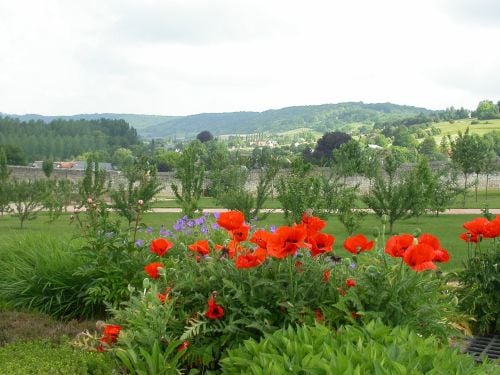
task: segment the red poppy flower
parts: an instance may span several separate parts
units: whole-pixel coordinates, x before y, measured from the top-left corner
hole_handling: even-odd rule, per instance
[[[433,262],[435,255],[435,250],[428,244],[423,243],[421,244],[413,245],[408,248],[403,257],[404,262],[411,267],[414,271],[433,270],[437,268]]]
[[[487,238],[493,238],[500,237],[500,215],[497,215],[494,220],[491,221],[487,224],[486,225],[484,229],[484,237]]]
[[[205,314],[206,317],[212,320],[222,319],[224,316],[224,311],[223,307],[217,304],[214,298],[212,294],[208,302],[208,309],[206,313]]]
[[[103,335],[100,340],[101,343],[105,343],[109,345],[110,345],[116,342],[119,334],[122,328],[121,326],[117,325],[106,324],[104,328]]]
[[[162,256],[169,250],[173,247],[173,243],[172,243],[164,238],[158,238],[156,239],[151,241],[150,247],[150,251],[153,253],[157,254],[158,256]]]
[[[374,241],[368,241],[364,235],[358,234],[359,235],[349,237],[345,240],[343,245],[346,250],[353,254],[358,254],[364,251],[368,251],[372,249],[374,245]]]
[[[386,243],[385,252],[393,257],[403,257],[404,254],[408,247],[412,245],[414,240],[413,236],[406,234],[401,234],[403,235],[398,235],[390,237]]]
[[[235,230],[243,225],[245,220],[243,213],[239,211],[229,211],[220,213],[218,220],[217,218],[217,223],[220,227],[224,228],[229,231]]]
[[[325,221],[317,217],[310,215],[307,214],[307,212],[304,212],[302,218],[302,223],[306,228],[307,231],[309,235],[313,234],[313,233],[321,231],[326,225]]]
[[[259,265],[264,261],[266,254],[265,255],[266,250],[258,248],[253,254],[249,254],[241,255],[236,258],[236,263],[235,261],[236,268],[251,268],[255,267]]]
[[[199,240],[194,243],[188,246],[188,249],[192,251],[201,255],[207,255],[210,253],[210,249],[208,240]]]
[[[269,237],[271,234],[268,232],[264,230],[258,230],[253,233],[253,234],[250,240],[250,242],[257,244],[260,248],[265,249],[267,248],[267,244]]]
[[[418,243],[421,244],[421,243],[426,244],[430,246],[435,250],[441,249],[440,248],[440,243],[438,239],[434,236],[427,233],[422,233],[418,238]]]
[[[325,270],[323,274],[323,281],[326,283],[328,283],[330,278],[330,270],[328,269],[329,270]]]
[[[307,234],[305,227],[301,225],[295,225],[291,227],[283,226],[277,229],[275,233],[269,236],[267,245],[268,255],[278,258],[283,258],[289,255],[295,254],[300,248],[310,248],[310,245],[304,242]]]
[[[315,317],[316,321],[320,322],[324,320],[324,317],[322,313],[321,309],[317,308],[319,309],[315,309]]]
[[[162,302],[160,303],[165,303],[166,299],[171,300],[172,298],[170,294],[171,288],[169,287],[167,287],[165,291],[165,294],[159,293],[157,295],[158,299]]]
[[[479,239],[478,235],[468,232],[466,232],[459,235],[459,238],[469,243],[471,242],[476,243],[478,243]]]
[[[179,344],[179,347],[177,349],[178,352],[180,352],[187,349],[190,345],[190,342],[188,341],[183,342],[180,346]]]
[[[356,281],[352,279],[347,279],[345,283],[347,288],[355,287],[356,285]]]
[[[311,254],[314,256],[332,251],[332,249],[335,239],[333,236],[328,234],[318,232],[308,236],[307,240],[311,245]]]
[[[241,246],[240,242],[235,240],[230,240],[227,246],[219,245],[215,245],[215,249],[219,251],[225,252],[227,256],[232,259],[233,258],[237,255],[243,253],[245,249]]]
[[[231,237],[232,238],[237,241],[241,242],[246,240],[249,232],[250,227],[247,225],[243,224],[243,225],[229,232]]]
[[[152,262],[144,267],[145,272],[151,277],[151,278],[156,279],[160,277],[158,270],[160,268],[164,268],[164,266],[162,263],[158,262]]]
[[[444,249],[437,249],[439,250],[435,250],[435,253],[433,261],[438,262],[448,262],[450,258],[450,256],[448,252]]]
[[[464,223],[463,226],[467,231],[476,235],[480,235],[482,236],[484,234],[485,228],[489,223],[489,221],[485,218],[480,217],[468,222]]]

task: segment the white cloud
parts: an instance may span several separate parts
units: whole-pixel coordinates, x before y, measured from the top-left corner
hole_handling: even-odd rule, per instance
[[[14,113],[67,114],[89,112],[113,112],[175,114],[222,111],[261,110],[293,105],[331,103],[341,101],[392,102],[440,109],[450,105],[474,108],[479,100],[486,98],[496,100],[500,97],[499,72],[500,55],[495,46],[500,30],[494,20],[498,15],[496,2],[478,1],[425,0],[412,2],[392,0],[369,1],[297,0],[71,0],[0,0],[0,111]]]

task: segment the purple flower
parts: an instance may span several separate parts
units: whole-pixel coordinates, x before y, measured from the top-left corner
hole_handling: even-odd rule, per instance
[[[182,230],[184,226],[184,222],[180,220],[179,220],[173,225],[173,229],[176,231],[180,231]]]
[[[146,228],[146,232],[148,233],[152,233],[153,232],[153,228],[149,226],[149,227]]]
[[[201,233],[205,234],[209,232],[208,231],[207,227],[203,225],[202,227],[201,225],[201,230],[200,228]]]
[[[355,269],[357,267],[356,263],[351,263],[349,266],[350,268]]]
[[[217,219],[219,218],[220,214],[220,212],[216,212],[214,213],[213,214],[214,218]]]
[[[194,220],[191,220],[187,221],[187,226],[190,227],[190,228],[194,226],[195,222]]]
[[[213,223],[211,227],[212,227],[213,231],[214,230],[220,229],[219,228],[218,224],[214,223]]]
[[[169,230],[160,230],[160,236],[166,237],[170,237],[172,234],[173,233]]]
[[[141,239],[137,239],[135,242],[135,246],[138,247],[142,247],[144,243],[145,242]]]
[[[269,228],[269,230],[271,233],[275,233],[276,231],[276,227],[275,225],[271,225]]]
[[[197,226],[203,225],[205,221],[205,217],[202,216],[202,217],[195,219],[194,222]]]

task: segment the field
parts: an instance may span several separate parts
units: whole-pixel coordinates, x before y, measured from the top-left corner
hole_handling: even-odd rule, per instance
[[[481,121],[477,124],[470,124],[475,119],[464,119],[458,120],[452,123],[445,121],[434,124],[433,126],[441,130],[441,135],[435,137],[438,143],[443,135],[450,135],[453,137],[457,135],[459,131],[463,133],[468,127],[471,133],[482,135],[489,132],[494,131],[500,131],[500,119],[488,120]]]
[[[462,262],[467,255],[467,245],[457,237],[463,232],[462,224],[478,216],[479,215],[441,215],[437,217],[430,215],[414,219],[402,220],[395,223],[394,229],[395,233],[413,233],[417,228],[424,232],[435,234],[440,240],[443,246],[451,253],[451,262],[440,265],[440,269],[444,271],[451,271],[462,267]],[[65,215],[54,222],[49,223],[43,215],[36,220],[27,223],[26,228],[21,231],[17,218],[6,217],[0,218],[0,243],[4,244],[15,243],[22,243],[27,237],[36,236],[41,241],[48,241],[51,237],[67,243],[71,241],[82,241],[78,237],[78,231],[76,227],[70,224],[69,215]],[[147,213],[144,218],[144,223],[153,228],[153,235],[158,233],[161,224],[169,230],[182,214],[176,213]],[[334,247],[334,251],[341,256],[348,256],[347,252],[342,248],[342,242],[349,236],[336,217],[328,217],[326,232],[332,234],[336,238]],[[373,238],[375,232],[380,231],[381,225],[378,218],[374,215],[367,215],[364,220],[359,232],[364,234],[368,237]],[[266,228],[273,224],[277,226],[285,224],[282,214],[275,213],[268,216],[264,221],[252,222],[253,226]],[[0,244],[0,252],[4,246]]]

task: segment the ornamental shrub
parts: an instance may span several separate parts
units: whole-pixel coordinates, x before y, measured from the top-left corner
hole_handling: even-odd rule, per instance
[[[277,331],[259,340],[249,339],[237,348],[228,350],[221,361],[222,374],[391,374],[458,374],[495,374],[497,369],[493,364],[476,365],[474,359],[446,346],[441,346],[439,342],[433,338],[423,338],[406,327],[388,327],[379,322],[372,321],[361,327],[344,326],[335,332],[323,325],[291,327]]]
[[[500,275],[499,271],[500,257],[500,214],[494,220],[479,218],[463,224],[467,232],[460,237],[467,242],[468,250],[468,256],[463,269],[455,273],[456,280],[459,284],[457,291],[460,309],[473,318],[471,322],[473,331],[483,334],[494,333],[500,331]]]

